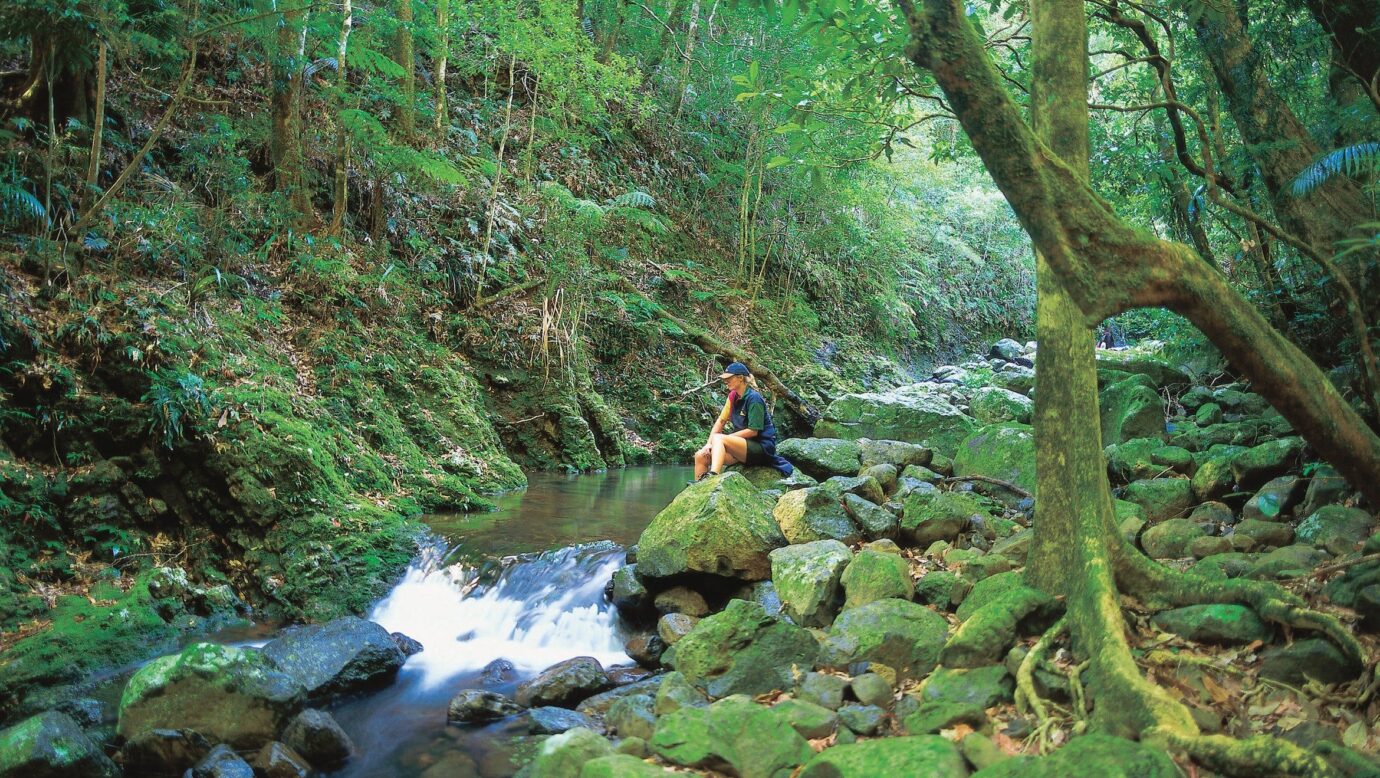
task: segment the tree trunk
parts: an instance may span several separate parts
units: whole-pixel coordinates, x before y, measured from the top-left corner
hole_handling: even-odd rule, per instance
[[[701,4],[700,0],[692,0],[686,31],[686,38],[681,52],[682,66],[679,83],[673,108],[673,120],[678,121],[682,110],[686,91],[689,87],[690,78],[699,20]]]
[[[659,44],[648,59],[646,67],[649,73],[655,72],[659,68],[664,57],[668,51],[674,50],[675,44],[675,35],[683,30],[684,22],[690,6],[690,0],[675,0],[670,9],[670,16],[665,22],[660,35]]]
[[[88,193],[94,191],[98,181],[103,142],[108,54],[108,44],[103,40],[99,45],[96,78],[95,112],[92,125],[92,140],[88,160],[88,166],[85,180]]]
[[[1213,70],[1247,150],[1260,171],[1280,225],[1322,255],[1331,258],[1339,240],[1354,236],[1354,230],[1369,219],[1365,196],[1353,181],[1339,175],[1307,196],[1294,197],[1292,193],[1293,180],[1320,155],[1321,149],[1288,105],[1268,82],[1261,57],[1248,36],[1245,21],[1234,3],[1226,3],[1212,13],[1202,15],[1196,27],[1197,38]],[[1357,253],[1342,265],[1364,301],[1369,300],[1367,312],[1372,320],[1380,302],[1374,271],[1365,271],[1373,254]]]
[[[399,116],[399,134],[404,143],[411,143],[415,133],[415,59],[413,25],[414,17],[412,0],[400,0],[398,15],[399,30],[398,37],[398,63],[404,71],[402,83],[402,103]]]
[[[435,69],[436,111],[434,128],[438,135],[436,139],[437,144],[444,145],[446,138],[446,129],[449,125],[446,82],[449,50],[449,0],[437,0],[436,9],[436,21],[438,29],[438,49],[435,61]]]
[[[332,214],[329,230],[330,235],[340,235],[348,204],[349,137],[343,119],[343,113],[347,103],[348,83],[347,68],[348,41],[352,29],[353,17],[352,0],[342,0],[342,22],[338,39],[336,91],[337,111],[337,129]]]
[[[305,46],[306,24],[305,12],[300,8],[282,11],[282,19],[277,31],[276,50],[272,71],[272,106],[270,152],[275,171],[275,188],[287,195],[295,210],[304,218],[308,217],[311,207],[304,182],[299,104],[301,96],[303,60]]]
[[[1157,114],[1155,125],[1156,132],[1160,139],[1160,155],[1170,173],[1164,184],[1170,199],[1170,222],[1174,225],[1177,239],[1191,244],[1200,255],[1211,264],[1218,265],[1205,229],[1203,225],[1203,213],[1200,207],[1194,214],[1193,198],[1184,180],[1174,168],[1178,155],[1173,144],[1166,135]]]
[[[1375,0],[1306,0],[1306,5],[1316,21],[1331,36],[1334,46],[1336,64],[1361,84],[1372,84],[1380,75],[1380,3]]]

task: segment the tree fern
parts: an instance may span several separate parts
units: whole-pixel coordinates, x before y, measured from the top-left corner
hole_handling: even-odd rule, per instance
[[[1335,177],[1341,175],[1353,177],[1375,172],[1380,169],[1380,142],[1368,141],[1347,146],[1327,153],[1301,172],[1294,181],[1292,191],[1295,196],[1305,196]]]
[[[12,168],[6,178],[0,178],[0,224],[9,227],[19,227],[37,222],[42,223],[47,221],[47,212],[42,202],[24,187],[26,180]]]

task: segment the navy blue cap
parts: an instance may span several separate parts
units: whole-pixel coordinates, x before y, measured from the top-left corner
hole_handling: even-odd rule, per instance
[[[726,378],[732,375],[745,376],[750,376],[750,371],[745,365],[740,362],[734,362],[725,367],[725,372],[720,375],[721,379]]]

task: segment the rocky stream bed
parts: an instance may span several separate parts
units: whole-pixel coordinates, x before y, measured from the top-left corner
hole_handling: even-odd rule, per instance
[[[458,751],[418,766],[424,777],[616,778],[686,772],[747,778],[845,776],[1179,776],[1174,758],[1145,744],[1085,732],[1088,711],[1076,657],[1035,643],[1062,611],[1061,603],[1021,584],[1036,490],[1031,427],[1034,345],[1002,341],[984,358],[940,369],[927,381],[886,392],[843,396],[831,403],[811,438],[785,440],[779,448],[798,468],[789,479],[767,469],[735,470],[687,487],[650,522],[604,589],[627,637],[625,665],[574,655],[513,686],[499,664],[493,683],[459,690],[434,728],[455,732],[505,721],[506,758],[478,760]],[[1352,625],[1370,650],[1380,624],[1380,540],[1373,513],[1331,468],[1316,461],[1288,423],[1245,385],[1203,383],[1151,352],[1099,352],[1103,444],[1121,532],[1149,557],[1211,577],[1275,580]],[[329,710],[346,698],[359,705],[393,681],[410,656],[438,649],[369,621],[351,617],[288,631],[260,648],[197,643],[143,665],[124,685],[113,727],[69,700],[0,732],[0,776],[302,776],[338,770],[356,750]],[[1152,613],[1126,601],[1141,667],[1184,700],[1202,731],[1242,737],[1265,732],[1308,746],[1326,740],[1372,755],[1376,737],[1364,711],[1367,673],[1324,638],[1280,632],[1243,605],[1199,605]],[[981,606],[998,600],[1009,605],[1000,619],[972,621]],[[1034,715],[1032,692],[1052,714]]]

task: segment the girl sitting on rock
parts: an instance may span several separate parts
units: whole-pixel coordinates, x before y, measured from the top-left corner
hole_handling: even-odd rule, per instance
[[[793,473],[793,466],[785,459],[776,454],[776,431],[765,401],[758,390],[756,381],[746,366],[739,362],[732,362],[720,376],[729,391],[727,402],[712,429],[707,444],[695,454],[695,482],[720,474],[726,465],[740,463],[750,466],[759,465],[774,467],[785,477]]]

